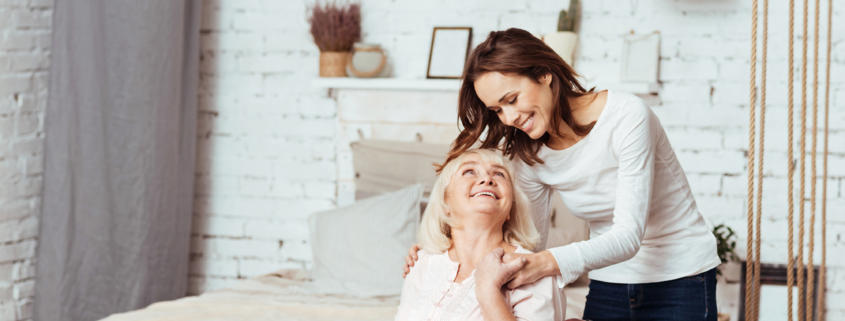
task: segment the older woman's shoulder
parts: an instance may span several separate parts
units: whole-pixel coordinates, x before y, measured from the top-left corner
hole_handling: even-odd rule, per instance
[[[546,276],[533,283],[526,284],[518,288],[524,290],[545,292],[549,289],[557,289],[557,276]],[[523,246],[516,245],[516,249],[514,253],[521,254],[533,254],[533,252],[522,247]]]
[[[521,254],[534,254],[534,252],[526,249],[519,245],[515,245],[516,247],[516,251],[515,249],[514,253]]]
[[[417,253],[418,258],[415,263],[415,267],[420,266],[427,266],[431,264],[447,264],[448,258],[445,254],[445,252],[430,252],[424,249],[420,249]]]
[[[513,310],[515,316],[524,319],[551,320],[563,320],[566,312],[566,298],[563,294],[562,290],[557,286],[559,276],[546,276],[534,282],[523,285],[508,292],[507,299]],[[522,250],[530,253],[530,251],[523,249]]]

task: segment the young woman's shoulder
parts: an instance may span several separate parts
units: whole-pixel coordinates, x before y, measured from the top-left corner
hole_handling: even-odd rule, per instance
[[[635,117],[639,116],[641,117],[650,115],[652,112],[650,108],[643,99],[631,93],[622,91],[613,91],[612,96],[613,94],[612,100],[608,101],[608,106],[612,104],[616,114],[623,117],[618,117],[622,119],[633,116]]]

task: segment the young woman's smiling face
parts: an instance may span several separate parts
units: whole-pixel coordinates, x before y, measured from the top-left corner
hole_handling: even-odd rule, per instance
[[[514,75],[507,75],[497,72],[487,72],[479,77],[474,83],[475,91],[479,98],[489,109],[497,114],[501,122],[509,126],[515,127],[525,132],[533,139],[538,139],[551,130],[550,126],[552,114],[554,109],[552,103],[552,92],[550,86],[552,77],[549,73],[542,77],[538,82],[526,76]]]
[[[461,216],[469,212],[489,214],[501,219],[502,223],[508,218],[513,202],[513,190],[509,174],[503,167],[495,163],[483,162],[479,155],[468,155],[452,177],[446,189],[445,200],[455,218],[459,220]]]

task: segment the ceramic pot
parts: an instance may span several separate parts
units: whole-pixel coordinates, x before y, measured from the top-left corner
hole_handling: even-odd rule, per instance
[[[346,66],[349,54],[348,52],[322,52],[321,51],[319,61],[320,66],[319,71],[319,77],[347,77]]]
[[[384,69],[387,57],[379,45],[373,44],[355,43],[348,59],[346,67],[348,74],[354,77],[360,77],[364,78],[375,77]]]
[[[578,37],[576,33],[568,31],[563,31],[545,35],[543,39],[546,44],[550,47],[570,66],[572,66],[574,49],[577,42]]]

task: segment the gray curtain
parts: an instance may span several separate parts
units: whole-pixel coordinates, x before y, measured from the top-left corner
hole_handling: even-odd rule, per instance
[[[34,316],[35,320],[97,320],[110,314],[141,308],[154,302],[182,297],[186,292],[189,256],[195,150],[196,102],[198,76],[200,0],[75,0],[55,2],[48,101],[45,119],[45,172],[35,291]]]

